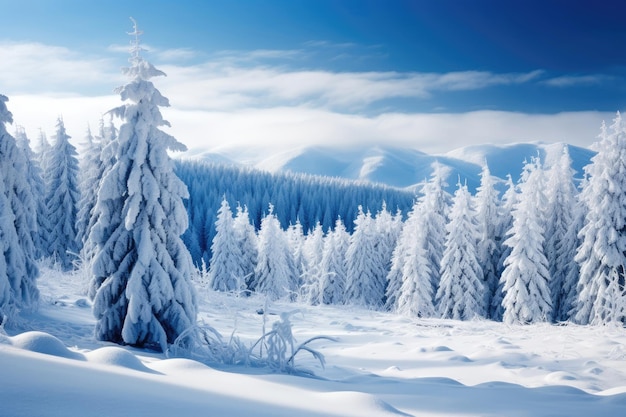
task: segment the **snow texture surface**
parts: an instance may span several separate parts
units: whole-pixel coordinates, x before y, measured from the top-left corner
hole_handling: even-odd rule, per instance
[[[626,331],[621,327],[535,324],[530,326],[511,326],[489,321],[459,321],[435,319],[411,319],[393,314],[363,310],[355,307],[297,306],[303,313],[292,319],[295,338],[301,341],[320,333],[338,338],[338,342],[320,341],[315,347],[326,356],[327,368],[321,369],[315,360],[303,355],[296,363],[315,372],[317,378],[277,374],[265,369],[201,364],[187,359],[169,359],[152,351],[111,346],[93,339],[94,320],[83,294],[88,285],[80,275],[64,275],[45,269],[39,282],[43,301],[40,311],[25,317],[24,328],[9,329],[9,335],[0,333],[0,416],[110,416],[149,415],[153,417],[222,415],[235,416],[449,416],[620,416],[626,408]],[[240,298],[201,287],[199,317],[227,335],[234,329],[244,341],[258,338],[263,318],[256,311],[266,303],[262,297]],[[277,320],[278,314],[295,309],[293,304],[279,302],[268,305],[270,321]],[[32,325],[41,331],[28,331]]]

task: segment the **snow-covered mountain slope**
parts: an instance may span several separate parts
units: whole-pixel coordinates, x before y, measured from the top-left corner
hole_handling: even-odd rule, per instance
[[[548,167],[561,154],[564,146],[568,146],[574,169],[580,174],[583,167],[589,163],[594,152],[587,149],[561,143],[548,144],[540,143],[521,143],[509,145],[479,145],[460,148],[443,155],[430,155],[414,149],[382,146],[342,147],[314,146],[297,148],[271,155],[264,155],[263,149],[223,149],[190,154],[185,156],[213,162],[251,165],[259,169],[272,172],[285,171],[383,183],[398,188],[411,188],[421,183],[431,175],[433,164],[437,162],[447,167],[449,173],[448,182],[451,189],[455,188],[456,183],[460,180],[467,183],[470,189],[474,190],[479,185],[479,175],[485,161],[489,166],[492,174],[503,179],[510,173],[515,182],[519,177],[524,161],[538,154]]]
[[[545,144],[541,143],[522,143],[509,145],[483,145],[471,146],[457,149],[446,154],[451,159],[464,161],[481,167],[486,162],[490,169],[492,175],[503,178],[510,174],[514,180],[518,179],[525,161],[534,156],[539,156],[545,166],[551,166],[563,152],[564,146],[568,146],[568,151],[572,160],[572,167],[577,173],[577,177],[581,176],[584,166],[590,163],[591,157],[595,154],[592,150],[562,143]]]

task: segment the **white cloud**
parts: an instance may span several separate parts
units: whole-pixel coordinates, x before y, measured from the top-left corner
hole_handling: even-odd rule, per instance
[[[87,89],[100,88],[107,85],[114,86],[118,85],[121,77],[118,66],[110,59],[99,57],[86,57],[66,48],[47,45],[39,43],[20,43],[0,41],[0,90],[8,94],[39,92],[75,92]]]
[[[496,74],[485,71],[470,71],[443,73],[347,72],[295,69],[279,65],[258,64],[262,61],[294,58],[303,51],[260,50],[245,53],[227,51],[202,64],[188,65],[156,65],[169,75],[153,80],[174,107],[163,111],[173,126],[171,132],[191,149],[204,149],[234,145],[256,146],[277,150],[308,144],[348,144],[362,143],[406,146],[432,153],[443,152],[470,144],[533,141],[561,141],[587,146],[594,142],[602,119],[610,119],[612,114],[593,112],[562,113],[551,115],[532,115],[512,112],[480,111],[455,114],[385,113],[369,116],[354,113],[378,101],[393,98],[422,98],[444,91],[477,90],[498,86],[531,83],[542,77],[542,72]],[[80,142],[89,123],[94,129],[103,113],[120,104],[120,99],[108,92],[125,80],[119,71],[120,63],[111,59],[84,57],[67,49],[32,43],[0,43],[0,91],[10,96],[9,107],[18,123],[25,126],[32,139],[40,126],[51,136],[57,116],[63,116],[69,134]],[[184,49],[164,51],[152,49],[151,54],[159,59],[175,60],[193,56],[194,51]]]
[[[409,147],[430,153],[443,153],[459,147],[475,144],[503,144],[534,141],[553,142],[566,142],[580,146],[589,146],[596,141],[602,120],[611,120],[615,114],[598,112],[569,112],[550,115],[540,115],[495,111],[479,111],[455,114],[451,113],[424,114],[420,113],[386,113],[371,117],[362,115],[338,113],[331,110],[299,106],[291,107],[252,108],[228,111],[196,110],[178,106],[172,99],[173,107],[162,109],[164,116],[173,125],[168,131],[189,148],[191,154],[211,149],[221,150],[244,147],[257,156],[307,145],[320,145],[347,146],[361,144]],[[62,115],[68,132],[76,145],[82,141],[88,124],[94,129],[103,113],[121,104],[119,97],[113,95],[97,97],[12,96],[7,104],[17,124],[24,125],[31,140],[36,138],[40,127],[50,136],[54,133],[56,118]]]
[[[148,59],[156,58],[157,64],[165,62],[178,63],[157,65],[170,76],[158,83],[181,105],[191,109],[208,110],[236,110],[247,108],[307,105],[345,111],[361,110],[378,101],[396,98],[425,98],[442,91],[477,90],[495,86],[527,83],[539,77],[540,72],[496,74],[484,71],[472,71],[440,73],[396,72],[337,72],[318,70],[291,69],[277,64],[269,65],[258,62],[292,59],[305,53],[300,50],[223,51],[204,63],[184,66],[177,61],[200,56],[189,48],[162,50],[142,45],[149,50]],[[0,90],[8,94],[27,94],[41,92],[80,94],[105,94],[124,80],[118,69],[125,61],[99,57],[85,57],[68,49],[36,43],[5,43],[0,43],[0,72],[3,76],[0,82]],[[111,45],[109,51],[121,51],[121,46]]]
[[[308,47],[319,48],[327,48],[346,49],[355,48],[359,46],[358,44],[350,42],[345,42],[341,43],[333,42],[325,40],[312,40],[304,43],[304,46]]]
[[[180,48],[164,49],[156,48],[144,43],[141,43],[141,49],[152,57],[154,57],[161,62],[167,62],[186,61],[197,57],[201,55],[199,52],[191,48]],[[107,51],[117,54],[129,54],[131,47],[131,43],[123,45],[117,44],[112,44],[107,47]]]
[[[7,106],[13,115],[14,125],[20,125],[24,127],[31,141],[38,138],[40,129],[45,132],[50,140],[55,131],[57,118],[62,116],[68,134],[72,137],[72,143],[76,145],[80,144],[86,135],[87,128],[89,125],[94,133],[97,129],[100,118],[108,111],[121,104],[119,96],[114,95],[89,97],[81,96],[28,95],[15,95],[10,97]],[[8,130],[12,133],[12,128],[8,126]]]
[[[210,61],[216,63],[218,62],[223,65],[249,64],[265,60],[291,60],[305,57],[308,54],[303,50],[297,49],[287,50],[260,49],[249,51],[235,50],[222,50],[214,54],[214,58]]]
[[[563,88],[577,86],[584,86],[597,85],[612,79],[612,77],[606,75],[600,74],[591,74],[593,75],[566,76],[562,76],[549,79],[544,81],[544,85],[545,84],[552,87],[559,87]]]
[[[172,133],[195,153],[201,150],[224,150],[245,147],[254,152],[270,153],[280,150],[286,150],[305,145],[317,145],[348,146],[360,144],[397,146],[413,148],[428,153],[444,153],[457,148],[477,144],[504,144],[535,141],[549,142],[566,142],[580,146],[589,146],[596,140],[602,120],[611,120],[613,113],[587,112],[572,112],[549,115],[533,115],[509,112],[483,111],[454,114],[450,113],[432,114],[411,114],[389,113],[371,117],[342,114],[327,110],[295,107],[245,110],[233,112],[191,111],[174,108],[164,111],[172,126]]]
[[[162,82],[163,88],[185,98],[180,105],[195,109],[214,110],[305,104],[346,110],[361,109],[377,101],[394,98],[425,98],[439,91],[477,90],[493,86],[527,83],[541,75],[540,71],[518,74],[497,74],[475,71],[444,73],[354,72],[334,72],[318,70],[292,70],[280,67],[259,66],[248,67],[218,62],[209,62],[204,64],[184,67],[167,65],[161,67],[170,77]]]

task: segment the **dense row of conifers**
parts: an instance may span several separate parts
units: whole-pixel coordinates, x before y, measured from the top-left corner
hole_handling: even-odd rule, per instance
[[[624,177],[624,127],[619,115],[610,129],[603,128],[596,154],[581,185],[574,180],[566,147],[560,160],[546,168],[537,157],[527,162],[518,184],[499,180],[483,169],[481,185],[473,197],[461,182],[453,197],[447,192],[441,168],[435,167],[434,174],[418,194],[367,184],[289,174],[270,174],[249,169],[194,162],[177,162],[176,171],[191,191],[187,206],[191,224],[183,238],[208,285],[217,291],[261,292],[273,299],[286,298],[317,304],[354,304],[421,317],[439,317],[459,319],[487,318],[515,323],[570,320],[580,323],[624,322],[626,299],[624,284]],[[8,149],[4,140],[3,156],[20,161],[27,177],[5,173],[5,179],[13,181],[12,189],[31,187],[39,197],[30,203],[38,212],[39,227],[29,226],[36,258],[52,257],[64,270],[73,268],[87,235],[98,182],[106,159],[113,157],[105,145],[114,141],[116,130],[112,124],[102,124],[96,137],[87,134],[82,169],[60,119],[52,147],[42,133],[36,154],[31,152],[23,129],[16,130],[17,148]],[[32,299],[37,289],[24,280],[22,292]]]
[[[502,181],[491,176],[486,166],[482,173],[481,185],[473,197],[461,182],[453,196],[447,193],[441,167],[437,167],[411,208],[403,212],[390,212],[384,202],[374,213],[359,206],[355,220],[345,224],[341,215],[330,228],[327,217],[306,217],[307,227],[296,218],[287,228],[271,203],[256,228],[252,227],[247,205],[238,204],[234,214],[228,199],[240,202],[237,194],[225,189],[217,217],[209,262],[200,257],[205,269],[203,275],[209,286],[218,291],[254,291],[266,294],[272,299],[289,298],[316,304],[352,304],[394,311],[418,317],[439,317],[459,319],[488,318],[513,323],[553,322],[570,321],[585,324],[624,323],[626,315],[625,265],[626,177],[626,133],[619,113],[610,129],[603,128],[593,163],[586,168],[584,180],[576,182],[566,146],[558,161],[546,168],[537,157],[526,162],[519,183],[505,182],[505,192],[501,193]],[[322,195],[314,194],[319,200],[318,213],[336,210],[331,201],[347,193],[339,184]],[[213,170],[224,175],[229,169],[197,164],[184,168],[198,172]],[[202,182],[203,176],[186,174],[206,189],[212,185]],[[239,188],[230,171],[231,191]],[[294,201],[290,211],[305,214]],[[259,217],[258,205],[253,217]]]
[[[190,226],[183,238],[206,284],[218,291],[261,292],[273,299],[286,298],[316,304],[354,304],[421,317],[439,317],[459,319],[487,318],[514,323],[569,320],[580,323],[624,322],[626,306],[624,279],[624,221],[626,186],[623,124],[619,114],[610,129],[603,128],[597,151],[582,183],[575,181],[566,147],[560,160],[545,168],[537,157],[527,162],[518,184],[492,177],[486,166],[475,196],[460,182],[453,197],[446,190],[443,171],[438,166],[417,197],[410,193],[375,185],[289,174],[270,174],[249,169],[194,162],[177,162],[176,171],[191,191],[187,204]],[[102,124],[95,138],[88,133],[80,171],[77,156],[60,119],[52,147],[42,133],[36,154],[31,151],[23,129],[17,128],[15,147],[3,139],[2,156],[15,162],[7,165],[24,170],[26,176],[4,171],[5,184],[17,198],[29,195],[20,189],[34,189],[27,212],[37,210],[38,228],[25,222],[19,233],[30,233],[35,258],[53,258],[63,269],[71,269],[89,248],[80,249],[87,240],[98,180],[113,151],[104,146],[113,142],[117,131],[112,124]],[[21,283],[13,283],[25,296],[14,308],[29,306],[37,291],[27,278],[36,275],[34,264],[26,266]]]
[[[184,240],[202,276],[214,290],[263,293],[272,299],[286,298],[316,304],[354,304],[416,316],[462,319],[487,318],[514,323],[574,321],[581,324],[624,323],[626,315],[625,261],[626,247],[626,132],[619,113],[609,129],[603,126],[592,163],[586,168],[584,181],[575,182],[567,147],[559,160],[546,167],[537,157],[527,161],[518,184],[492,177],[485,166],[479,189],[472,196],[460,180],[453,197],[447,191],[443,171],[439,166],[417,195],[381,186],[288,174],[274,175],[248,169],[179,161],[175,170],[191,190],[187,205],[190,222]],[[0,198],[2,243],[5,255],[0,264],[0,301],[5,317],[12,310],[29,308],[37,298],[35,263],[19,259],[51,258],[66,271],[91,255],[87,237],[95,221],[92,215],[103,172],[115,162],[116,130],[112,123],[102,123],[95,138],[88,133],[79,171],[77,154],[60,119],[52,146],[42,133],[36,154],[32,152],[23,129],[17,128],[14,140],[6,131],[3,124],[12,120],[3,95],[0,100],[3,189]]]

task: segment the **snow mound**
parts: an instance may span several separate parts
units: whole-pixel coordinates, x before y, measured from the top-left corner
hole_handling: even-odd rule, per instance
[[[446,346],[436,346],[432,347],[423,347],[419,349],[419,352],[423,353],[434,352],[453,352],[453,349],[450,348]]]
[[[547,382],[551,384],[558,384],[569,381],[573,381],[577,380],[576,376],[568,372],[560,371],[556,371],[558,372],[553,372],[545,376],[546,382]]]
[[[153,373],[154,371],[145,366],[138,357],[122,348],[110,346],[97,349],[85,354],[86,357],[89,362],[97,363],[122,367],[139,371]]]
[[[189,370],[206,370],[211,368],[199,362],[190,359],[178,358],[173,358],[169,359],[166,359],[151,363],[150,366],[153,369],[167,374],[179,372],[183,372]]]
[[[340,392],[334,392],[319,394],[320,398],[327,407],[336,404],[336,409],[341,410],[350,411],[349,415],[362,416],[411,416],[408,414],[404,413],[377,397],[373,395],[365,393],[353,391],[344,391]]]
[[[612,396],[622,394],[626,394],[626,386],[620,386],[612,388],[602,391],[595,393],[600,396]]]
[[[81,354],[70,350],[58,339],[50,334],[38,331],[29,331],[10,338],[12,346],[25,350],[70,359],[84,360],[84,358]]]

